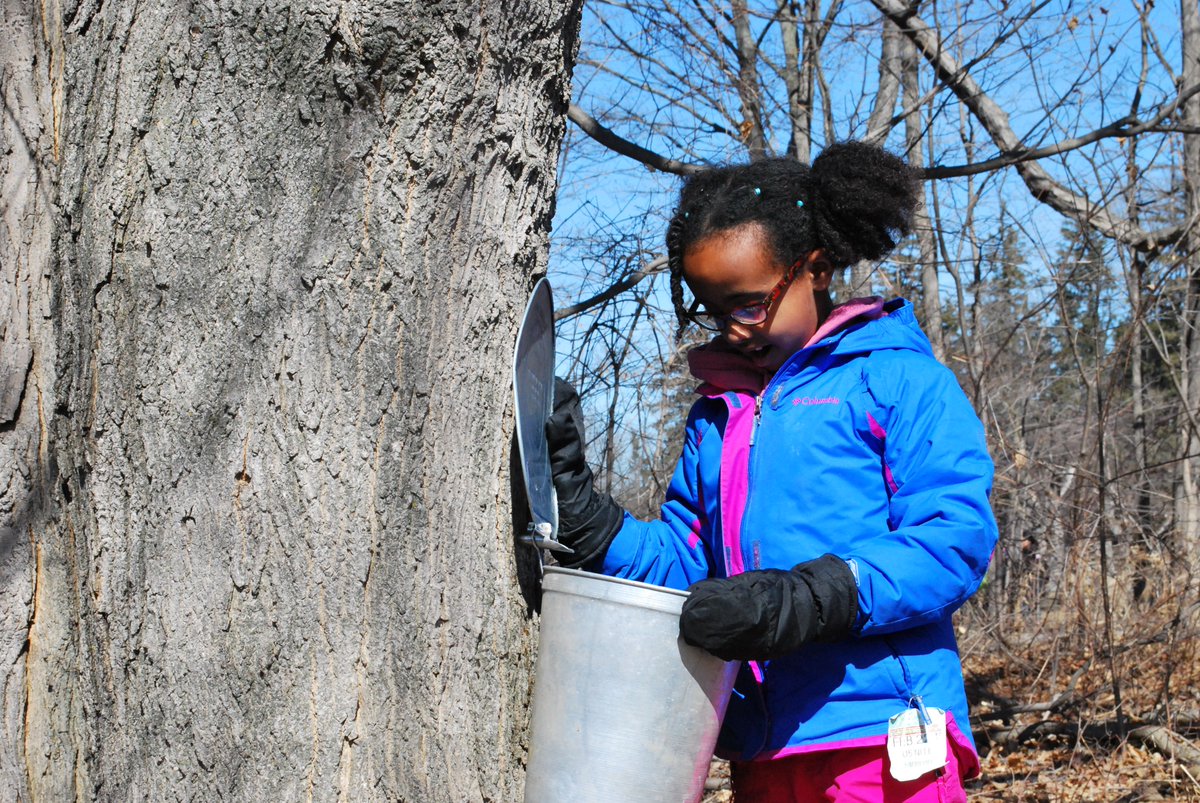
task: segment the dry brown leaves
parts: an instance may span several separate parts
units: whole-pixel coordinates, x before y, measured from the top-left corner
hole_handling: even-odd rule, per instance
[[[1195,745],[1200,737],[1200,643],[1195,634],[1195,620],[1181,619],[1177,604],[1124,609],[1113,621],[1112,650],[1094,605],[1076,607],[1062,606],[1040,617],[997,617],[994,613],[968,609],[960,614],[959,630],[975,736],[981,754],[982,776],[970,784],[972,800],[1031,801],[1042,803],[1133,803],[1137,801],[1200,801],[1200,766],[1181,763],[1127,737],[1130,727],[1157,722]],[[1119,693],[1124,732],[1119,727],[1117,697]]]

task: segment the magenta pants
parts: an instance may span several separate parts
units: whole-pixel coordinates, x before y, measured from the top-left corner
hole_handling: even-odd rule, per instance
[[[773,760],[750,762],[733,762],[731,769],[735,803],[804,803],[835,800],[839,803],[965,803],[966,799],[961,767],[953,749],[948,747],[948,764],[938,773],[931,772],[913,781],[899,782],[890,775],[885,745],[876,747],[858,747],[806,753]]]

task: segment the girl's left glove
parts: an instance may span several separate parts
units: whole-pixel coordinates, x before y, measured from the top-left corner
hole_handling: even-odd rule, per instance
[[[688,644],[702,648],[724,660],[769,660],[794,652],[807,642],[836,640],[850,635],[858,614],[857,585],[849,565],[841,558],[827,554],[817,559],[799,564],[788,571],[773,569],[749,571],[729,578],[702,580],[692,585],[683,606],[680,621],[680,633]]]

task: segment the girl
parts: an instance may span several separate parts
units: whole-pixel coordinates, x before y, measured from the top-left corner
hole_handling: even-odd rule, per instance
[[[979,586],[998,533],[988,502],[993,471],[979,420],[950,372],[936,362],[907,302],[865,298],[834,306],[828,291],[833,272],[859,260],[881,258],[907,233],[920,194],[917,176],[903,161],[875,147],[847,142],[829,147],[810,167],[786,158],[705,171],[686,180],[667,234],[673,300],[681,326],[691,322],[716,332],[714,340],[688,354],[701,394],[688,417],[684,446],[658,521],[638,522],[594,489],[584,457],[578,397],[562,382],[547,430],[560,509],[560,539],[576,551],[566,565],[691,591],[680,620],[683,639],[728,660],[745,660],[717,748],[730,760],[737,803],[789,801],[965,801],[963,780],[978,772],[951,616]]]

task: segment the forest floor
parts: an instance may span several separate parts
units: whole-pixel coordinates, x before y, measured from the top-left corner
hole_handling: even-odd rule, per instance
[[[964,668],[972,710],[974,736],[981,753],[981,776],[969,784],[972,801],[1033,801],[1037,803],[1134,803],[1138,801],[1200,801],[1200,667],[1194,642],[1187,644],[1131,644],[1115,649],[1119,682],[1114,690],[1111,665],[1102,651],[1060,649],[1056,656],[1048,650],[1035,656],[1026,651],[974,652],[964,655]],[[1117,693],[1122,698],[1123,722],[1117,722]],[[1052,662],[1058,683],[1046,682]]]
[[[1152,611],[1125,619],[1129,626],[1114,628],[1110,648],[1101,628],[1037,627],[982,625],[978,620],[958,626],[974,734],[981,756],[981,776],[967,783],[971,801],[1029,801],[1033,803],[1137,803],[1141,801],[1177,801],[1200,803],[1200,641],[1191,628],[1181,628],[1179,615],[1164,618]],[[703,803],[733,802],[726,764],[715,761]],[[1118,721],[1116,700],[1120,698],[1122,715]]]

